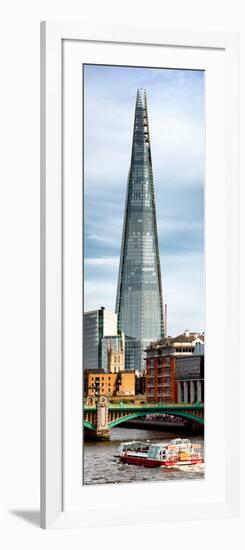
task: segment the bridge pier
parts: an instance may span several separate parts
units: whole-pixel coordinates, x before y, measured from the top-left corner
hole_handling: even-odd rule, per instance
[[[95,436],[97,440],[103,440],[101,441],[109,440],[110,438],[110,430],[108,424],[108,401],[106,397],[104,396],[100,396],[97,403],[96,414],[96,432]]]

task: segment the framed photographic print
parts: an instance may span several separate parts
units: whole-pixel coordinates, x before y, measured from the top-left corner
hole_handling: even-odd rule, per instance
[[[173,520],[236,517],[239,509],[239,467],[230,469],[233,462],[239,463],[239,355],[235,342],[239,320],[238,273],[238,211],[239,199],[238,146],[238,82],[239,40],[236,34],[182,32],[128,27],[89,28],[79,24],[41,23],[41,524],[45,528],[154,522]]]

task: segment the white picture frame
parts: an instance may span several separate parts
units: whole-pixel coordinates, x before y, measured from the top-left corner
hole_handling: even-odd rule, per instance
[[[239,330],[239,283],[238,279],[239,255],[239,170],[238,145],[239,123],[238,71],[239,59],[239,36],[233,33],[199,33],[183,31],[170,31],[159,28],[90,26],[71,22],[62,24],[41,23],[41,527],[46,528],[72,527],[139,523],[171,521],[181,519],[197,519],[237,517],[239,509],[239,352],[235,344]],[[210,493],[212,474],[206,488],[197,485],[192,490],[188,484],[189,500],[185,500],[183,483],[172,490],[172,501],[168,485],[169,501],[150,504],[151,487],[141,484],[129,491],[126,486],[122,487],[116,507],[110,505],[110,496],[115,495],[119,488],[92,488],[90,493],[77,494],[75,484],[79,485],[79,478],[70,474],[74,459],[74,471],[78,473],[82,443],[78,443],[82,414],[79,410],[79,394],[81,397],[81,383],[78,378],[81,367],[79,351],[81,334],[78,318],[81,313],[81,273],[79,268],[72,282],[72,291],[67,301],[66,287],[82,260],[82,237],[79,233],[76,245],[80,252],[72,258],[68,273],[64,252],[69,244],[72,232],[80,233],[78,218],[81,212],[78,199],[82,197],[81,173],[78,167],[79,151],[77,146],[71,172],[68,161],[64,166],[65,147],[71,147],[69,124],[74,117],[75,101],[67,119],[65,111],[68,93],[63,64],[74,66],[74,72],[69,73],[70,83],[76,85],[78,55],[72,46],[66,55],[65,43],[76,45],[90,44],[117,46],[129,48],[147,52],[174,50],[188,69],[190,61],[186,60],[200,51],[200,62],[205,70],[205,56],[212,75],[222,64],[219,85],[224,87],[223,108],[223,119],[218,119],[217,137],[224,135],[224,142],[217,144],[217,169],[214,156],[211,152],[211,123],[207,130],[206,148],[210,150],[210,163],[213,167],[212,178],[216,178],[215,187],[207,199],[210,208],[213,202],[211,230],[215,232],[212,240],[208,222],[209,214],[208,208],[206,224],[207,242],[219,242],[221,251],[216,256],[214,249],[207,260],[207,284],[210,283],[209,300],[206,304],[206,317],[210,338],[210,350],[217,354],[217,322],[221,362],[214,373],[214,380],[220,380],[221,448],[225,458],[217,492]],[[205,420],[211,428],[210,417],[215,411],[215,393],[210,385],[208,389],[210,397]],[[74,373],[67,373],[66,364],[69,359],[69,346],[78,353],[73,356]],[[68,323],[73,323],[72,333],[76,339],[64,346]],[[220,222],[215,228],[214,222],[218,199]],[[79,125],[73,133],[73,139],[80,140]],[[213,301],[216,296],[220,317],[216,316]],[[77,194],[69,195],[71,187],[71,176]],[[216,260],[215,273],[211,274],[211,260]],[[214,442],[207,429],[208,447]],[[70,221],[67,202],[72,213],[75,221]],[[210,450],[210,462],[214,461],[214,454]],[[127,491],[134,496],[126,501]],[[80,507],[76,504],[80,498],[84,501]],[[230,464],[236,462],[236,468],[230,469]],[[103,56],[103,48],[99,48],[99,56]],[[88,61],[84,56],[80,63]],[[68,436],[64,436],[73,424]],[[70,304],[76,303],[74,310]],[[197,497],[200,490],[200,503]]]

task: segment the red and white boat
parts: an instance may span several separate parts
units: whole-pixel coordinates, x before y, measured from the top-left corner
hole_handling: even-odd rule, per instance
[[[198,444],[192,444],[189,439],[184,439],[179,438],[171,440],[169,443],[155,443],[153,444],[133,441],[124,443],[121,443],[115,456],[123,463],[137,465],[151,468],[160,467],[172,468],[182,466],[200,465],[204,463],[200,450],[202,445]]]

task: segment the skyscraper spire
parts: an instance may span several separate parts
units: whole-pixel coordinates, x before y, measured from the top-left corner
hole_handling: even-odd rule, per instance
[[[138,89],[136,99],[135,117],[131,158],[126,199],[117,292],[116,309],[118,316],[118,326],[127,336],[134,337],[137,341],[137,357],[135,369],[144,370],[144,349],[151,342],[164,336],[163,305],[160,262],[157,229],[152,168],[149,127],[147,107],[146,90]]]

